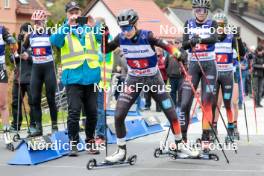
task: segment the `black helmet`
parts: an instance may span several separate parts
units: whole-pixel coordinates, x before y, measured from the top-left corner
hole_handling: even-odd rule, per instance
[[[211,5],[211,1],[209,0],[193,0],[192,3],[192,7],[195,8],[203,8],[210,9]]]
[[[134,25],[137,21],[139,17],[138,16],[137,12],[132,9],[128,9],[124,10],[118,15],[117,20],[118,25],[121,26]]]
[[[30,28],[31,24],[27,22],[23,24],[22,24],[20,28],[20,32],[24,31],[25,32],[30,32],[31,29]]]

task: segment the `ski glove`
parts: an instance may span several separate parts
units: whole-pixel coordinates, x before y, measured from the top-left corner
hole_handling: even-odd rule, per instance
[[[200,44],[201,42],[201,38],[197,36],[196,36],[192,38],[191,38],[189,42],[191,43],[189,44],[193,47],[197,45],[195,44]]]

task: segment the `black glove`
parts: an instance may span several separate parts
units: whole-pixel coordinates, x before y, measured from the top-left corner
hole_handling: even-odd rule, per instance
[[[192,38],[191,38],[189,42],[190,42],[190,44],[192,47],[197,46],[195,45],[201,43],[201,38],[199,37],[194,37]]]
[[[253,59],[253,55],[254,54],[250,53],[249,52],[248,57],[249,60]]]
[[[104,23],[102,23],[102,25],[101,29],[103,33],[103,34],[108,35],[109,35],[109,30],[108,26]]]
[[[18,37],[18,42],[23,42],[24,38],[24,34],[19,34]]]

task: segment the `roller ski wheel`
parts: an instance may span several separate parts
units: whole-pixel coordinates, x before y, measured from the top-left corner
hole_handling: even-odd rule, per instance
[[[163,153],[161,149],[160,148],[156,148],[154,151],[154,156],[155,158],[159,158]]]
[[[11,151],[14,151],[15,149],[14,145],[11,143],[7,144],[6,143],[6,148]]]
[[[91,170],[95,167],[97,166],[97,162],[96,159],[90,159],[87,164],[86,168],[89,170]]]
[[[13,142],[11,138],[10,133],[9,131],[5,131],[4,134],[4,141],[6,145],[6,148],[11,151],[14,151],[15,149],[13,144],[11,143]]]
[[[137,158],[137,156],[135,155],[131,155],[133,156],[129,156],[129,159],[128,157],[127,161],[131,166],[136,164]]]
[[[21,138],[19,134],[15,134],[13,137],[13,141],[15,142],[19,142],[17,141],[21,140]]]
[[[210,160],[219,161],[219,156],[215,154],[209,154],[209,158]]]
[[[114,162],[105,161],[100,163],[97,163],[96,159],[93,159],[89,160],[86,166],[87,170],[91,170],[95,168],[102,168],[109,167],[117,165],[131,165],[131,166],[136,164],[137,159],[137,155],[132,155],[130,156],[129,156],[127,160],[122,161]]]

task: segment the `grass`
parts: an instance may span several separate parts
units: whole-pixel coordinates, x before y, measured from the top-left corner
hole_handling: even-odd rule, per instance
[[[43,113],[42,116],[42,122],[43,126],[46,126],[51,125],[51,121],[50,114],[48,113]],[[66,124],[67,118],[67,114],[68,116],[67,112],[63,111],[59,111],[61,112],[58,112],[58,123],[63,123],[63,120]],[[23,115],[22,129],[26,129],[27,128],[27,124],[26,119]],[[2,129],[3,128],[2,121],[0,124],[0,129]],[[10,117],[10,124],[12,121],[13,117]],[[29,119],[29,114],[28,117]]]

